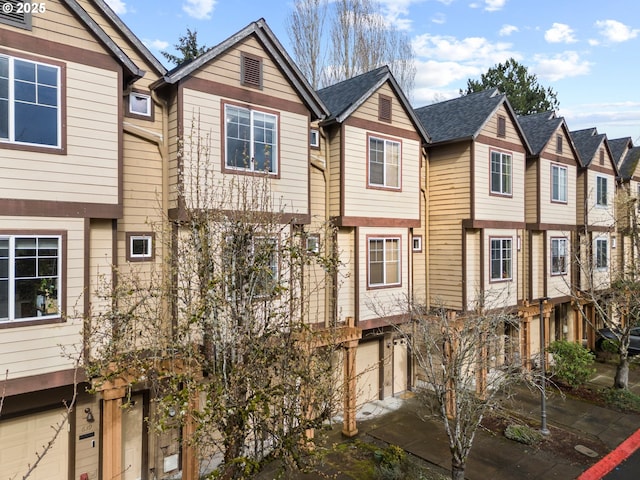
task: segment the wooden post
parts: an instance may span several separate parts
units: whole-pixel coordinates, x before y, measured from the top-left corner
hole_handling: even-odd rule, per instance
[[[342,432],[345,437],[352,437],[357,435],[358,431],[356,423],[357,380],[356,375],[356,356],[358,341],[352,340],[344,344],[345,348],[344,371],[344,396],[343,419],[343,427]]]
[[[182,478],[185,480],[199,480],[199,470],[196,446],[193,441],[196,429],[196,424],[192,412],[196,412],[199,408],[199,403],[198,390],[189,392],[189,412],[182,430]]]
[[[115,387],[103,390],[103,433],[102,440],[103,444],[102,475],[102,479],[119,479],[123,473],[122,444],[122,399],[126,393],[124,387],[114,386]]]

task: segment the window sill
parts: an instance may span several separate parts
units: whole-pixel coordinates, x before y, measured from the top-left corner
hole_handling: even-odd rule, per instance
[[[5,329],[25,327],[40,325],[55,324],[64,323],[67,321],[59,315],[55,316],[41,317],[42,319],[11,320],[12,321],[0,321],[0,329]]]

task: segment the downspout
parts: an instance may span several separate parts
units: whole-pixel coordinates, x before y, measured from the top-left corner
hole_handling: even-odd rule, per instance
[[[425,255],[424,257],[425,269],[425,286],[426,304],[428,310],[431,306],[430,285],[430,279],[429,258],[430,254],[429,217],[430,212],[429,205],[429,198],[427,192],[427,188],[429,184],[429,162],[427,149],[423,147],[422,151],[425,167],[425,180],[423,185],[421,185],[421,192],[424,199],[425,212],[424,219],[424,238],[423,247]]]

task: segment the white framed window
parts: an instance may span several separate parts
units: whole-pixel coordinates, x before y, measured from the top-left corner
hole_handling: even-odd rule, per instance
[[[400,285],[400,237],[372,237],[368,239],[368,287],[374,287],[395,286]]]
[[[133,92],[129,94],[129,113],[146,117],[151,117],[152,109],[151,98],[149,95]]]
[[[38,236],[22,235],[10,236],[0,235],[0,322],[7,322],[32,320],[55,317],[59,316],[61,309],[60,301],[61,283],[61,236],[57,235],[47,236]]]
[[[420,235],[414,235],[412,239],[412,248],[413,252],[419,253],[422,252],[422,236]]]
[[[306,251],[309,253],[317,254],[320,250],[320,239],[319,235],[315,234],[311,234],[306,237]]]
[[[310,129],[310,146],[314,148],[319,148],[320,146],[320,135],[319,130],[315,129]]]
[[[567,273],[568,259],[568,240],[565,238],[551,238],[550,242],[551,244],[551,275],[563,275]]]
[[[491,238],[490,241],[490,270],[491,280],[495,281],[512,279],[512,238]]]
[[[501,195],[512,195],[512,156],[506,153],[493,151],[491,153],[491,165],[490,169],[491,173],[490,183],[491,193]]]
[[[596,176],[596,206],[602,207],[606,207],[608,204],[608,182],[606,177],[600,176]]]
[[[127,234],[128,240],[128,259],[131,261],[149,260],[153,258],[154,249],[153,248],[153,234]]]
[[[608,240],[605,238],[597,238],[595,241],[594,256],[595,254],[595,265],[596,269],[600,270],[604,270],[608,268]]]
[[[278,144],[278,115],[226,104],[225,109],[225,149],[226,167],[230,169],[277,174]]]
[[[551,197],[552,202],[567,203],[568,199],[567,189],[568,191],[568,171],[567,167],[556,165],[551,165],[551,178],[552,180]]]
[[[51,65],[12,57],[0,54],[0,142],[60,148],[61,144],[61,70],[59,66]]]
[[[401,147],[400,142],[369,136],[369,163],[368,182],[370,186],[391,188],[396,189],[400,189],[400,169]]]

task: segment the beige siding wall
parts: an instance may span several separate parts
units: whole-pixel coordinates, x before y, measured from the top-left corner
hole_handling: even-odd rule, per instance
[[[540,193],[538,190],[538,172],[537,161],[528,161],[526,164],[525,200],[526,198],[525,207],[526,223],[533,223],[537,222],[537,214],[538,196]]]
[[[477,307],[477,301],[482,295],[481,266],[482,259],[481,252],[481,242],[482,230],[470,230],[465,232],[466,238],[466,256],[464,260],[466,264],[466,278],[467,298],[464,300],[466,309],[472,310]],[[455,308],[462,308],[463,306],[460,302],[460,307],[452,307]]]
[[[525,185],[524,181],[525,175],[525,163],[524,154],[499,148],[495,148],[485,144],[475,143],[475,190],[474,194],[475,202],[475,219],[480,220],[493,220],[523,222],[525,217]],[[490,195],[490,164],[492,150],[512,155],[512,196]]]
[[[325,214],[325,185],[323,172],[312,166],[311,171],[311,222],[306,231],[312,235],[318,235],[320,240],[320,252],[322,256],[328,257],[332,248],[331,239],[326,234],[331,232],[326,229]],[[329,321],[326,301],[331,290],[327,290],[328,283],[331,279],[326,275],[325,270],[313,261],[306,269],[305,286],[307,290],[308,308],[308,322],[313,323],[321,323]]]
[[[469,143],[455,145],[430,149],[429,155],[429,177],[427,181],[427,193],[429,201],[428,235],[429,257],[430,301],[434,304],[442,304],[458,309],[462,308],[462,266],[463,256],[462,233],[462,221],[470,217],[470,154]]]
[[[419,173],[420,145],[418,141],[384,135],[354,127],[348,126],[345,129],[345,154],[344,181],[345,187],[344,212],[345,216],[368,217],[376,217],[400,219],[419,219]],[[368,134],[381,138],[399,142],[401,146],[401,190],[390,189],[368,188]],[[372,209],[373,204],[376,208]]]
[[[339,216],[340,212],[341,194],[340,190],[341,178],[341,146],[342,132],[340,128],[333,128],[328,133],[328,139],[327,160],[329,177],[330,191],[330,216]]]
[[[541,159],[540,191],[541,199],[541,222],[546,223],[570,225],[574,223],[574,218],[576,218],[576,192],[577,170],[575,166],[560,165],[567,168],[567,203],[552,202],[551,197],[552,165],[559,165],[546,159]]]
[[[206,188],[210,193],[219,192],[228,192],[233,189],[230,182],[246,175],[225,174],[220,175],[224,154],[222,147],[221,119],[223,115],[221,102],[223,98],[218,96],[185,88],[183,91],[185,136],[185,153],[183,157],[185,183],[189,184],[198,165],[196,142],[198,138],[209,152],[201,155],[201,184],[208,182],[213,188]],[[309,151],[308,146],[309,124],[307,116],[284,111],[279,111],[279,178],[270,178],[269,183],[274,206],[278,212],[308,214],[308,180],[309,170],[308,163]],[[224,206],[229,199],[227,194],[224,198],[215,198],[215,206]],[[205,167],[208,171],[209,179],[204,179]],[[194,124],[193,132],[188,131],[188,126]]]
[[[340,265],[343,265],[339,270],[337,277],[337,309],[338,321],[343,321],[347,317],[355,317],[355,307],[354,303],[355,295],[355,271],[354,266],[356,261],[354,243],[354,228],[348,228],[346,229],[340,229],[337,234],[337,245]]]
[[[57,231],[64,230],[67,234],[67,250],[61,253],[66,256],[67,266],[63,291],[66,295],[67,312],[62,312],[68,316],[66,322],[57,324],[48,324],[9,328],[0,330],[0,364],[4,370],[8,370],[8,380],[17,378],[48,373],[73,368],[75,358],[68,358],[62,351],[72,354],[78,350],[82,340],[82,314],[84,279],[84,219],[57,218],[3,217],[2,220],[5,230],[9,225],[12,230],[21,231],[28,230]],[[19,325],[18,321],[13,325]]]
[[[118,75],[114,72],[69,62],[66,66],[67,155],[62,155],[13,150],[4,150],[0,162],[0,189],[4,198],[35,200],[54,200],[61,201],[117,204],[118,198],[118,101],[119,96]]]
[[[615,193],[615,178],[613,174],[606,174],[595,172],[592,170],[588,170],[588,197],[587,204],[589,225],[594,226],[611,226],[615,225],[615,207],[614,203]],[[596,186],[598,177],[603,177],[607,179],[607,206],[604,207],[596,205]]]
[[[484,248],[485,268],[484,272],[485,296],[485,304],[487,307],[500,308],[517,305],[518,301],[518,286],[520,271],[519,271],[521,251],[517,250],[517,238],[519,234],[519,230],[505,229],[486,229],[484,232]],[[512,241],[512,265],[511,280],[499,281],[492,281],[490,264],[491,258],[491,239],[497,238],[510,238]]]
[[[547,277],[547,296],[553,298],[567,296],[571,294],[571,268],[573,260],[572,241],[572,236],[570,231],[556,231],[547,231],[547,246],[546,251],[548,268],[546,273]],[[567,273],[563,275],[552,275],[551,254],[551,240],[554,238],[566,238],[568,248],[567,257],[567,265],[566,267]]]
[[[612,255],[616,252],[612,248],[611,235],[607,233],[595,233],[592,235],[593,249],[592,257],[593,267],[593,287],[597,290],[602,289],[606,289],[610,287],[612,269],[614,266],[614,259]],[[598,239],[605,239],[607,240],[609,268],[599,269],[595,267],[595,261],[596,243]]]
[[[408,245],[409,233],[406,228],[369,228],[361,227],[359,231],[359,275],[358,279],[360,304],[360,311],[359,320],[361,321],[406,313],[407,309],[406,301],[409,290],[409,258]],[[370,237],[383,238],[395,237],[400,239],[400,277],[401,285],[396,287],[368,288],[368,241]]]
[[[544,267],[544,259],[547,254],[544,243],[544,237],[542,232],[533,232],[530,237],[530,243],[532,268],[530,272],[531,278],[530,284],[532,289],[530,298],[535,299],[544,296],[544,277],[546,274]]]
[[[387,82],[379,88],[376,93],[368,98],[352,115],[353,117],[363,119],[367,121],[378,121],[379,115],[379,94],[391,98],[392,112],[391,111],[392,125],[395,127],[405,129],[409,131],[414,131],[415,127],[407,115],[393,90]]]

